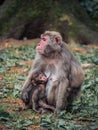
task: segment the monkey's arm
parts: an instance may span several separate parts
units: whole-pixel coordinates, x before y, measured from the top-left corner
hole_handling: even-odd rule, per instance
[[[64,110],[67,104],[67,98],[68,96],[67,89],[69,85],[69,82],[67,78],[62,78],[60,81],[60,83],[58,87],[58,94],[56,102],[56,113],[58,113],[62,110]]]
[[[31,82],[32,77],[35,72],[35,68],[34,71],[32,67],[28,75],[24,84],[22,88],[22,92],[26,90],[30,84]]]
[[[42,65],[38,62],[40,61],[36,61],[32,67],[31,66],[31,70],[30,70],[25,82],[23,86],[21,91],[23,92],[24,91],[27,89],[31,82],[31,81],[36,73],[42,70]]]
[[[31,80],[31,78],[33,73],[31,73],[32,71],[32,67],[27,78],[25,82],[21,91],[21,98],[25,104],[28,104],[30,100],[29,97],[29,93],[32,89],[33,85],[32,87]]]
[[[26,91],[22,91],[21,99],[26,103],[24,104],[29,104],[30,96],[30,92],[31,92],[33,88],[33,84],[31,84],[28,86],[29,87],[24,90]]]
[[[29,93],[33,88],[31,88],[31,90],[30,89],[28,89],[31,83],[32,78],[34,77],[34,74],[36,74],[37,72],[41,71],[42,67],[41,64],[38,64],[38,62],[35,63],[34,66],[32,66],[31,70],[30,70],[29,74],[22,88],[22,90],[21,90],[21,97],[24,103],[27,103],[27,100],[28,102],[31,100],[29,99]],[[33,87],[33,86],[32,86]]]

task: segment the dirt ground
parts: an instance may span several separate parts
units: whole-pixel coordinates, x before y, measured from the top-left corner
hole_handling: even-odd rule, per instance
[[[8,47],[14,46],[27,45],[32,45],[34,43],[38,43],[40,39],[35,39],[27,40],[23,40],[9,39],[0,39],[0,50],[1,50]]]

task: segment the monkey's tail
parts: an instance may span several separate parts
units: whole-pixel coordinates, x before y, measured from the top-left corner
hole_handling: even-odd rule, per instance
[[[42,100],[39,100],[39,106],[46,109],[49,109],[53,111],[56,109],[54,107],[47,104],[45,104],[47,103]]]

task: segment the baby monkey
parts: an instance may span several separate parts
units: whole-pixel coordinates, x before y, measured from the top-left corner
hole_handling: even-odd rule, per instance
[[[29,86],[26,91],[27,92],[29,93],[28,97],[29,101],[27,101],[26,105],[25,103],[25,107],[24,109],[32,108],[33,110],[39,113],[42,113],[49,110],[52,111],[54,111],[54,107],[50,105],[47,104],[45,93],[46,91],[46,84],[48,80],[48,79],[44,73],[40,72],[39,72],[35,74],[34,74],[31,80],[31,84]]]

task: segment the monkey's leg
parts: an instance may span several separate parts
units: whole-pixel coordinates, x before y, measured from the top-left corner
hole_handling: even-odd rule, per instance
[[[61,110],[64,110],[67,105],[67,96],[68,98],[67,88],[69,84],[69,81],[66,79],[62,79],[60,82],[59,86],[58,87],[58,93],[56,101],[56,112],[57,114],[61,112]]]
[[[39,95],[39,91],[36,87],[36,91],[35,89],[32,95],[32,109],[37,112],[38,112],[39,104],[38,106]]]
[[[39,100],[39,102],[38,102],[40,107],[47,109],[49,109],[53,111],[56,109],[52,106],[50,105],[49,105],[44,101],[43,100]]]

